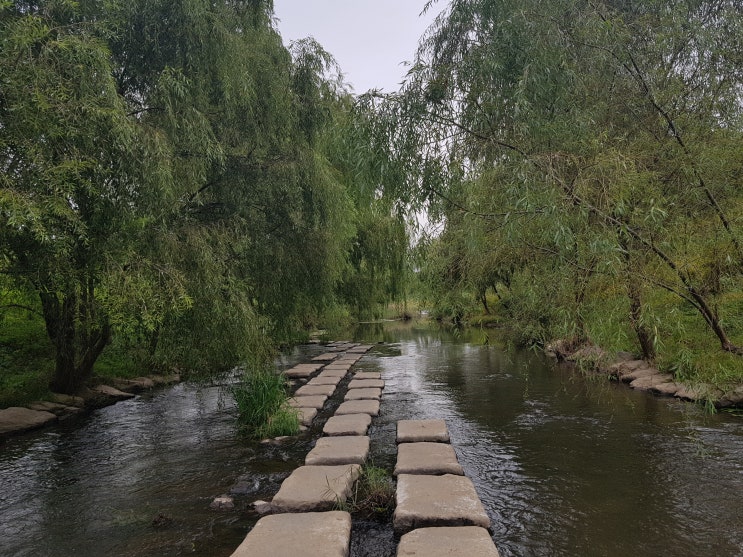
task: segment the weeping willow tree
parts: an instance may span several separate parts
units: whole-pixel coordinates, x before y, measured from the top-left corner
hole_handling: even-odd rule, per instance
[[[140,1],[117,3],[50,1],[0,3],[0,70],[0,270],[19,291],[31,293],[38,299],[25,309],[42,314],[56,357],[53,388],[73,393],[92,375],[94,363],[112,340],[144,366],[214,371],[248,359],[259,367],[265,365],[277,343],[289,341],[341,302],[366,307],[361,297],[381,301],[400,287],[360,289],[354,296],[338,292],[342,283],[366,278],[366,269],[373,266],[374,284],[390,280],[389,261],[400,268],[400,253],[388,258],[385,244],[369,240],[369,231],[383,230],[384,238],[405,246],[405,232],[362,186],[339,145],[334,127],[353,128],[354,106],[331,56],[312,40],[299,41],[287,50],[272,23],[272,2]]]
[[[457,280],[476,291],[493,282],[510,286],[504,308],[527,338],[543,342],[556,337],[602,341],[615,346],[635,345],[649,359],[666,343],[707,355],[714,339],[723,352],[740,356],[741,210],[741,5],[730,0],[662,2],[586,2],[570,0],[546,3],[529,0],[454,0],[425,35],[403,91],[380,105],[379,135],[393,139],[403,164],[412,170],[406,183],[406,194],[428,202],[445,218],[447,230],[437,242],[457,242]],[[602,337],[611,328],[614,338]]]

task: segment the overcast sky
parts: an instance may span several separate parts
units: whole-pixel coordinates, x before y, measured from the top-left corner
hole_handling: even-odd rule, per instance
[[[336,58],[344,74],[345,81],[351,84],[355,93],[360,94],[372,88],[382,89],[386,92],[396,91],[408,68],[401,63],[412,61],[420,37],[435,17],[448,3],[444,0],[440,0],[423,16],[419,16],[427,0],[274,0],[274,9],[281,35],[286,45],[294,40],[311,36]]]

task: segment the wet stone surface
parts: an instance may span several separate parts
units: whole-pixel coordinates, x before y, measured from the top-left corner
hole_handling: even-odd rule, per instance
[[[324,434],[330,436],[366,435],[372,420],[370,415],[366,414],[350,414],[348,415],[332,416],[327,421],[323,429]]]
[[[429,442],[420,442],[418,443],[403,443],[398,446],[398,455],[394,475],[407,474],[418,474],[441,475],[446,474],[463,475],[463,470],[457,459],[455,451],[449,444]]]
[[[295,393],[295,397],[304,396],[331,396],[335,390],[335,385],[312,385],[308,384],[299,388]]]
[[[397,557],[500,557],[492,539],[486,529],[479,527],[469,526],[471,527],[442,527],[417,529],[402,536],[398,548]]]
[[[446,424],[444,420],[436,419],[428,420],[399,420],[397,427],[397,443],[420,442],[439,442],[448,443],[450,438]]]
[[[382,390],[378,388],[361,388],[357,389],[349,389],[347,393],[343,399],[347,401],[352,400],[380,400],[382,394]]]
[[[257,557],[261,556],[280,557],[347,557],[349,553],[351,530],[351,517],[347,512],[331,511],[330,512],[274,515],[261,518],[231,557]]]
[[[348,389],[374,388],[378,388],[383,389],[385,385],[384,381],[380,379],[353,379],[349,384]]]
[[[293,471],[285,481],[272,501],[273,512],[284,513],[297,513],[332,510],[338,501],[345,501],[351,493],[353,484],[360,474],[360,466],[353,464],[340,466],[302,466]]]
[[[396,492],[397,504],[393,518],[393,526],[396,532],[401,534],[417,528],[440,526],[460,526],[471,525],[486,528],[490,527],[490,521],[470,479],[463,476],[446,475],[442,476],[416,475],[403,474],[398,476],[397,493]]]
[[[371,416],[378,416],[381,402],[373,400],[350,400],[342,403],[335,412],[336,415],[359,414],[359,413],[368,414]]]
[[[328,397],[323,395],[315,395],[311,396],[296,396],[288,400],[289,405],[295,408],[309,408],[322,409]]]
[[[305,464],[309,466],[351,464],[362,464],[366,461],[369,451],[369,437],[365,436],[334,436],[330,437],[323,437],[317,440],[315,447],[310,451],[305,460]]]

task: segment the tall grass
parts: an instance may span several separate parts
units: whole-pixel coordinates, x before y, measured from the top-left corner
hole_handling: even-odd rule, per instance
[[[256,436],[272,436],[296,434],[299,430],[299,422],[297,412],[287,406],[287,385],[283,374],[278,374],[272,369],[255,369],[245,373],[240,383],[232,387],[231,391],[239,411],[238,422],[241,428],[249,434]]]

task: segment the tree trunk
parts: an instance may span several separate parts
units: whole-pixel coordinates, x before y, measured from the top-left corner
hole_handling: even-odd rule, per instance
[[[41,291],[40,295],[47,333],[54,346],[55,352],[55,369],[50,385],[51,391],[67,394],[75,394],[91,376],[95,362],[109,341],[111,332],[107,321],[99,322],[94,318],[95,313],[89,299],[86,295],[87,304],[81,303],[75,290],[60,294]]]

